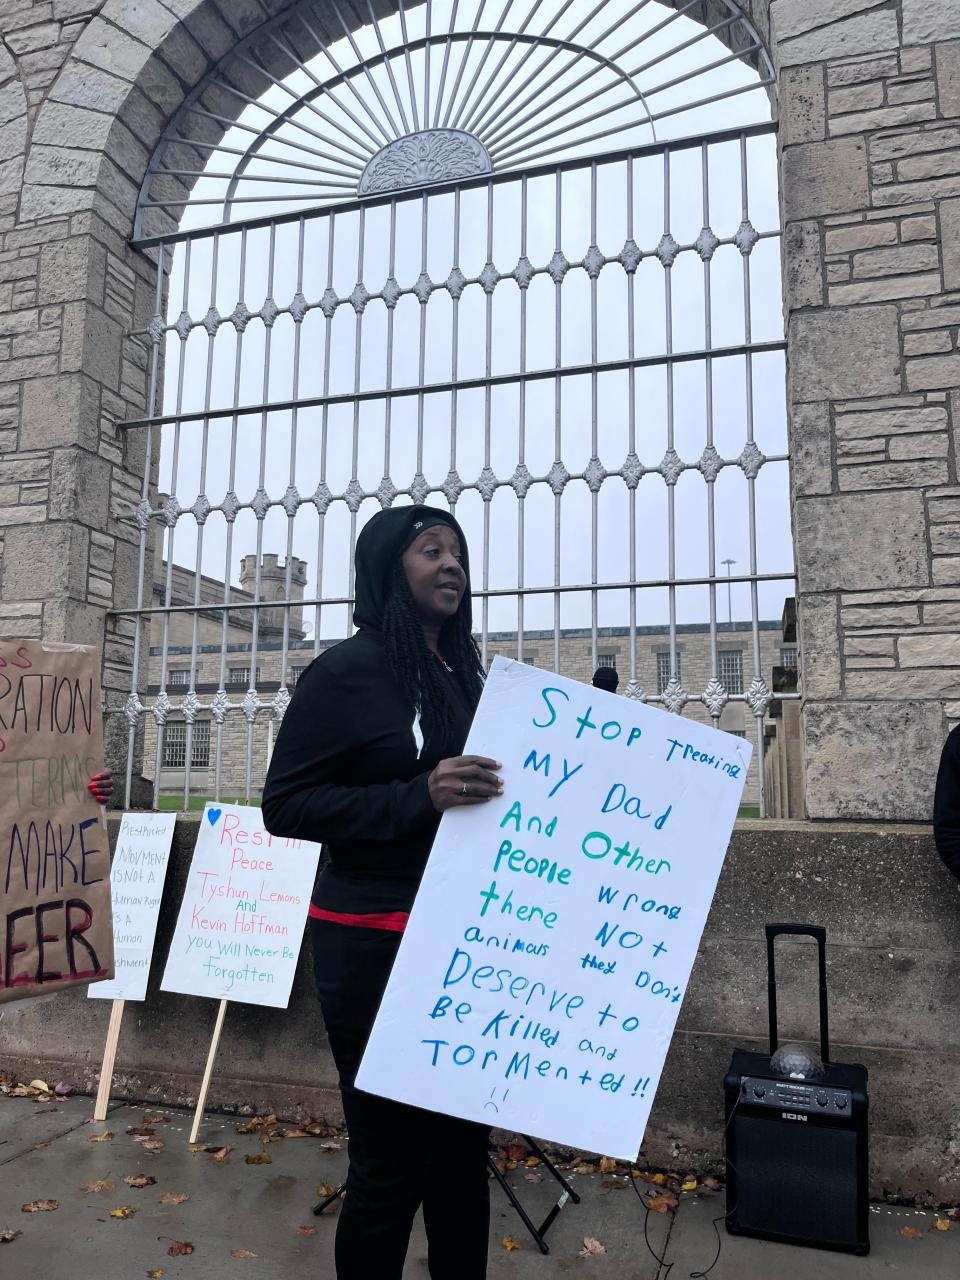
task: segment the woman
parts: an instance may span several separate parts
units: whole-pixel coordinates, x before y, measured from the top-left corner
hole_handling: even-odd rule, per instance
[[[324,842],[330,861],[318,878],[310,910],[315,972],[322,1014],[338,1072],[349,1141],[349,1173],[336,1238],[337,1280],[400,1280],[414,1213],[422,1203],[432,1280],[480,1280],[485,1275],[489,1213],[486,1164],[488,1130],[477,1125],[358,1091],[353,1083],[442,812],[452,807],[484,803],[503,791],[494,760],[460,755],[483,683],[483,668],[472,636],[467,551],[461,528],[449,513],[419,505],[378,512],[357,538],[354,620],[359,632],[321,655],[301,676],[276,741],[262,802],[265,825],[275,835]]]

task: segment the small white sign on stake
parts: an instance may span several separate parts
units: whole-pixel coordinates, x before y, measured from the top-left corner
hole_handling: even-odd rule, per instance
[[[464,751],[502,761],[504,798],[445,813],[358,1075],[359,1088],[403,1102],[625,1159],[636,1158],[739,806],[752,751],[744,739],[498,656],[493,665]]]
[[[88,998],[139,1001],[145,1000],[159,912],[176,817],[175,813],[125,812],[122,818],[111,868],[115,970],[114,979],[90,986]]]
[[[203,815],[161,986],[162,990],[282,1008],[288,1005],[320,852],[319,844],[271,836],[264,827],[259,807],[207,803]]]

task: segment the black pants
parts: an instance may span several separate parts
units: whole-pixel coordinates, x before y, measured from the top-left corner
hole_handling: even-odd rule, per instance
[[[400,941],[399,933],[311,920],[315,974],[321,1009],[337,1069],[349,1139],[347,1188],[336,1235],[336,1271],[339,1280],[400,1280],[413,1220],[421,1204],[428,1241],[428,1264],[431,1280],[483,1280],[486,1273],[489,1221],[489,1198],[486,1162],[489,1130],[481,1125],[398,1103],[358,1090],[353,1083]]]

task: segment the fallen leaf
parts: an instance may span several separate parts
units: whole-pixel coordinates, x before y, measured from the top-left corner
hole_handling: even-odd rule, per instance
[[[506,1235],[502,1240],[502,1245],[505,1250],[510,1251],[518,1250],[522,1248],[518,1241]]]
[[[675,1210],[678,1206],[678,1202],[675,1196],[667,1193],[662,1193],[652,1197],[646,1205],[652,1211],[661,1214],[665,1214],[669,1211]]]
[[[325,1198],[334,1194],[336,1189],[329,1184],[322,1183],[317,1186],[317,1195],[322,1198]]]
[[[722,1190],[720,1181],[716,1177],[708,1176],[703,1179],[703,1186],[708,1189],[714,1191]]]
[[[696,1190],[698,1186],[697,1180],[691,1176],[682,1182],[680,1190],[684,1192],[691,1192]]]
[[[285,1139],[298,1139],[305,1138],[309,1136],[305,1130],[297,1128],[298,1129],[286,1130],[282,1131],[282,1137]]]
[[[541,1183],[543,1179],[543,1175],[535,1172],[527,1172],[523,1175],[525,1180],[533,1184]]]
[[[253,1259],[258,1257],[257,1253],[243,1249],[236,1249],[231,1251],[231,1257],[239,1259]]]
[[[35,1079],[29,1083],[28,1088],[41,1092],[50,1093],[51,1091],[49,1085],[41,1079]]]
[[[315,1121],[313,1121],[303,1126],[303,1127],[309,1135],[326,1137],[335,1132],[327,1125],[323,1125]]]
[[[540,1165],[542,1162],[539,1157],[531,1156],[524,1161],[526,1168],[534,1168]]]
[[[59,1209],[59,1201],[54,1199],[41,1199],[21,1205],[22,1212],[26,1213],[49,1212]]]
[[[340,1151],[342,1148],[342,1144],[335,1142],[325,1142],[320,1144],[320,1149],[326,1151]]]
[[[275,1114],[271,1114],[253,1118],[243,1125],[237,1127],[237,1132],[241,1134],[247,1134],[252,1133],[276,1123],[277,1118]]]
[[[49,1147],[49,1142],[39,1142],[33,1145],[33,1150],[40,1150],[45,1149]]]
[[[22,1235],[22,1230],[2,1229],[0,1232],[0,1244],[3,1244],[12,1242]]]
[[[162,1113],[150,1113],[144,1115],[144,1125],[151,1126],[170,1122],[170,1116]]]
[[[511,1159],[519,1161],[525,1159],[528,1153],[526,1146],[518,1143],[514,1143],[507,1146],[504,1150],[504,1154],[507,1159]]]
[[[187,1193],[177,1192],[166,1192],[160,1198],[160,1204],[175,1206],[183,1203],[191,1198]]]
[[[627,1183],[622,1181],[618,1181],[611,1178],[604,1178],[600,1182],[601,1189],[606,1191],[626,1189]]]
[[[903,1238],[910,1239],[918,1239],[922,1238],[923,1233],[915,1228],[910,1226],[904,1226],[900,1228],[900,1233]]]
[[[297,1235],[303,1237],[307,1237],[315,1235],[316,1231],[316,1227],[312,1226],[299,1226],[296,1230]]]
[[[152,1128],[145,1126],[128,1127],[125,1131],[127,1136],[150,1138],[154,1136]]]
[[[190,1144],[189,1148],[190,1152],[195,1154],[199,1153],[203,1153],[207,1151],[207,1149],[204,1144]]]
[[[233,1149],[232,1147],[224,1146],[209,1146],[204,1148],[205,1152],[211,1155],[212,1161],[221,1164],[229,1163],[229,1156]]]
[[[165,1144],[162,1140],[155,1138],[146,1138],[142,1139],[135,1139],[141,1146],[144,1151],[151,1153],[155,1153],[163,1149]]]
[[[617,1162],[615,1158],[604,1156],[600,1158],[599,1171],[602,1173],[611,1173],[616,1172],[617,1166]]]
[[[123,1205],[109,1211],[109,1217],[120,1219],[127,1219],[135,1215],[137,1211],[133,1206]]]
[[[254,1155],[247,1154],[244,1158],[245,1164],[250,1165],[263,1165],[272,1163],[272,1159],[269,1154],[264,1151]]]
[[[667,1182],[666,1175],[661,1173],[657,1173],[650,1176],[648,1180],[655,1185],[662,1186]]]
[[[596,1166],[585,1162],[581,1162],[574,1166],[573,1171],[574,1173],[582,1175],[588,1175],[596,1172]]]
[[[71,1096],[73,1092],[73,1087],[63,1081],[59,1081],[54,1088],[54,1094],[58,1097],[63,1098]]]
[[[937,1218],[933,1225],[934,1229],[944,1232],[953,1230],[952,1224],[948,1218]]]
[[[115,1190],[115,1184],[113,1180],[109,1179],[97,1179],[82,1184],[80,1189],[85,1192],[94,1194]]]
[[[191,1242],[179,1241],[174,1241],[168,1248],[167,1252],[169,1256],[190,1256],[194,1251],[194,1246]]]
[[[589,1237],[583,1238],[583,1248],[578,1252],[580,1257],[598,1256],[606,1253],[605,1246],[595,1238]]]
[[[518,1161],[511,1159],[505,1161],[504,1166],[505,1170],[511,1172],[517,1169],[518,1165]]]
[[[145,1273],[149,1280],[159,1280],[166,1275],[165,1269],[161,1268],[149,1270]]]
[[[114,1136],[112,1132],[108,1131],[97,1135],[93,1135],[89,1137],[89,1142],[105,1142],[112,1141]]]
[[[130,1175],[124,1176],[123,1181],[128,1186],[139,1189],[156,1184],[157,1180],[154,1176],[140,1174],[138,1175]]]

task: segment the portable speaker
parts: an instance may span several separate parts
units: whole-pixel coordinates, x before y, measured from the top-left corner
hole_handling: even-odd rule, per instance
[[[869,1250],[867,1070],[861,1065],[829,1063],[824,928],[800,925],[766,925],[770,1021],[770,1055],[735,1051],[724,1084],[727,1131],[726,1220],[728,1232],[865,1255]],[[771,1058],[777,1047],[777,1026],[774,939],[781,934],[812,935],[818,943],[822,1073],[786,1076],[771,1069]]]

